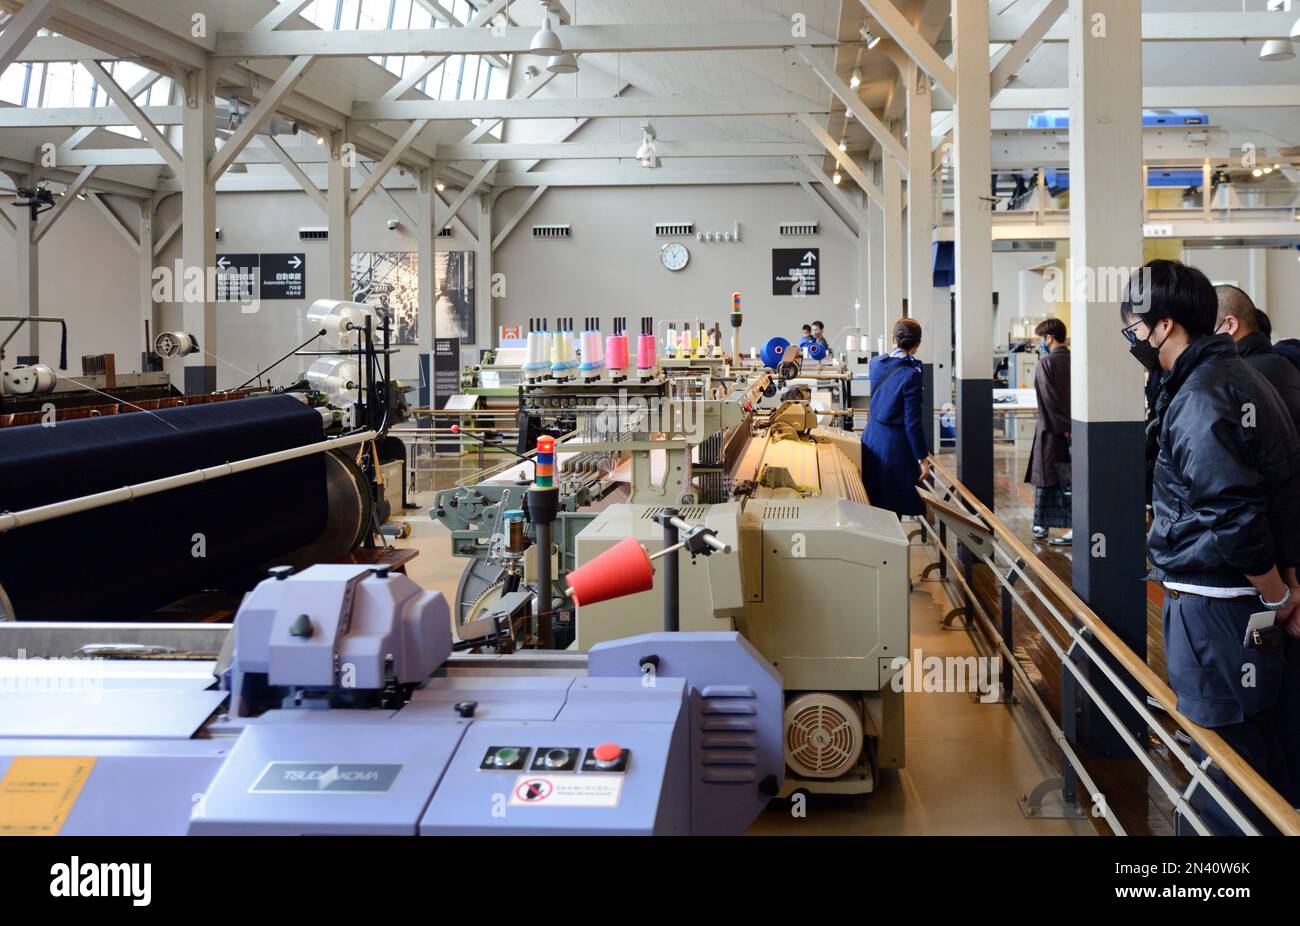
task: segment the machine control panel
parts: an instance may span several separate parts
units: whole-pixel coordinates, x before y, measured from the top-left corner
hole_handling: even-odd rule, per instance
[[[531,750],[527,747],[513,746],[490,746],[484,756],[479,768],[486,770],[500,770],[507,771],[524,769]]]
[[[626,772],[631,751],[621,748],[618,744],[607,742],[587,750],[582,766],[582,771],[613,772],[619,773]]]
[[[626,773],[631,752],[615,743],[607,742],[585,749],[573,746],[540,746],[535,749],[524,746],[492,746],[487,749],[479,766],[481,770],[496,771],[516,771],[529,768],[533,771],[568,772],[576,771],[593,772]],[[531,766],[527,763],[531,754],[532,758]]]

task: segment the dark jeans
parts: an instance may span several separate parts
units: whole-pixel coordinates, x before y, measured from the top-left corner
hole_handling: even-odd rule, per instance
[[[1281,649],[1263,653],[1244,648],[1243,640],[1250,615],[1259,609],[1258,599],[1253,596],[1230,599],[1217,599],[1170,591],[1164,605],[1165,651],[1171,685],[1178,697],[1178,710],[1196,723],[1212,729],[1293,806],[1300,802],[1300,642],[1287,636]],[[1203,788],[1197,788],[1190,800],[1199,817],[1215,835],[1237,835],[1241,831]],[[1225,795],[1263,833],[1276,833],[1275,829],[1215,764],[1208,774]],[[1199,762],[1206,755],[1195,745],[1190,752]]]

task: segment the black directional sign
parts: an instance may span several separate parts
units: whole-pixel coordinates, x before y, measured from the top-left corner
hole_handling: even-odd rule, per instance
[[[237,253],[239,254],[218,254],[216,262],[216,301],[249,302],[259,297],[257,282],[261,255],[256,254]]]
[[[820,257],[818,248],[799,248],[797,249],[772,249],[773,277],[773,295],[819,295]]]
[[[217,297],[218,301],[289,300],[305,298],[305,282],[306,270],[304,253],[232,253],[217,255]]]
[[[267,253],[261,255],[260,282],[261,300],[280,299],[305,299],[305,253]]]

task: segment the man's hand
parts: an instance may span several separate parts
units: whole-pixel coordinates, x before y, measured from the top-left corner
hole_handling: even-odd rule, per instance
[[[932,465],[928,457],[919,461],[920,468],[920,472],[917,480],[918,484],[925,483],[928,479],[932,471]]]
[[[1294,638],[1300,639],[1300,586],[1290,586],[1290,593],[1292,597],[1290,606],[1285,610],[1278,613],[1278,623],[1283,625],[1287,633]]]

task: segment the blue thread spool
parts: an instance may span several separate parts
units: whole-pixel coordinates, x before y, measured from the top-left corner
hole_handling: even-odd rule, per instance
[[[779,336],[770,339],[764,343],[760,350],[760,358],[766,367],[775,369],[780,365],[789,346],[789,341]]]

